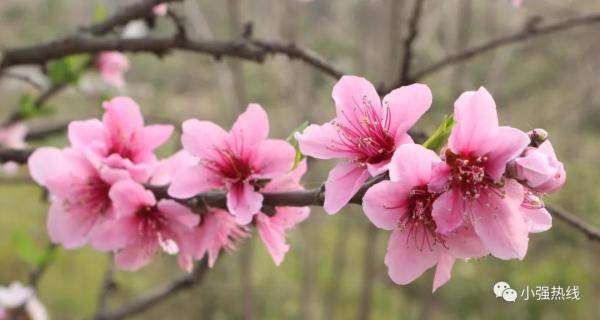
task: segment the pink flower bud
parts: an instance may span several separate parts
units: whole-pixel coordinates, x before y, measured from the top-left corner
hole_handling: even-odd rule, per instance
[[[551,193],[556,191],[564,185],[566,178],[566,173],[563,165],[557,158],[550,141],[545,141],[538,148],[530,147],[525,151],[523,155],[515,160],[515,174],[517,179],[525,183],[528,187],[537,192],[547,193]]]
[[[102,78],[106,83],[115,87],[120,88],[124,86],[125,82],[124,77],[124,73],[130,68],[129,61],[125,55],[119,52],[113,51],[107,51],[99,54],[97,61],[97,69],[100,74]]]
[[[531,142],[530,141],[530,146],[534,147],[538,147],[545,142],[548,138],[548,133],[545,129],[537,128],[532,130],[527,133],[530,138]]]
[[[164,16],[166,15],[168,10],[168,6],[167,3],[162,3],[153,7],[153,11],[154,15],[159,16]]]

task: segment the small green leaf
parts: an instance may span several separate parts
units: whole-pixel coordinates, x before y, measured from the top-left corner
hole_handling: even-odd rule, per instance
[[[93,17],[94,22],[100,22],[104,20],[105,20],[108,15],[108,13],[106,9],[102,4],[98,2],[94,8]]]
[[[296,132],[303,132],[306,127],[308,126],[308,122],[306,121],[299,126],[295,129],[290,134],[286,139],[286,141],[290,143],[294,148],[296,152],[295,154],[294,163],[292,167],[292,170],[294,170],[304,157],[304,156],[300,151],[298,142],[295,138],[294,136]]]
[[[53,84],[69,83],[73,84],[77,84],[81,75],[85,70],[91,61],[90,55],[71,55],[58,60],[51,61],[48,65],[48,74]]]
[[[446,116],[440,126],[436,130],[423,144],[424,147],[435,151],[439,151],[446,142],[448,138],[455,123],[454,119],[452,114]]]
[[[15,230],[11,235],[11,245],[14,250],[19,256],[19,257],[33,268],[37,268],[43,265],[48,264],[56,257],[56,250],[52,247],[45,249],[43,249],[37,246],[31,236],[22,230]]]
[[[37,108],[35,105],[35,98],[31,95],[27,93],[23,93],[19,101],[19,114],[22,119],[29,119],[33,117],[37,112]]]

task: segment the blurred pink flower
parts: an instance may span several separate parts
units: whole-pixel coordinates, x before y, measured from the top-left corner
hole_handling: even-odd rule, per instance
[[[27,146],[25,142],[25,138],[27,134],[28,128],[24,123],[19,122],[0,128],[0,148],[23,149]],[[3,172],[7,174],[14,174],[18,169],[18,164],[14,162],[6,162],[0,166]]]
[[[512,5],[516,7],[520,7],[522,5],[523,1],[524,0],[510,0],[512,1]]]
[[[124,74],[130,68],[130,64],[128,58],[123,54],[119,52],[115,51],[106,51],[99,54],[97,58],[96,65],[98,71],[103,80],[108,84],[118,88],[122,88],[125,85]]]
[[[0,320],[16,319],[43,320],[49,319],[46,309],[36,297],[33,289],[29,287],[24,287],[20,282],[13,282],[7,287],[0,287]],[[19,312],[20,308],[23,308],[24,313],[17,317],[16,312]]]
[[[434,168],[447,177],[445,183],[439,184],[445,179],[438,179],[429,185],[432,191],[443,192],[433,204],[432,215],[436,223],[437,233],[449,234],[464,225],[465,217],[467,224],[472,224],[478,236],[489,251],[495,256],[502,259],[523,258],[527,252],[529,227],[524,218],[521,205],[524,199],[524,188],[515,180],[503,177],[507,163],[522,153],[531,140],[524,132],[511,127],[499,127],[495,103],[489,92],[482,87],[477,91],[464,92],[455,103],[454,116],[456,123],[452,130],[445,155],[445,164]]]
[[[167,14],[168,8],[168,4],[166,3],[162,3],[153,7],[152,12],[153,10],[154,15],[159,16],[164,16]]]
[[[341,158],[347,160],[335,166],[329,174],[326,184],[324,209],[331,214],[335,213],[345,206],[367,179],[385,171],[395,149],[399,145],[413,142],[407,132],[430,106],[432,101],[431,92],[425,84],[415,84],[395,89],[383,98],[383,105],[373,85],[364,78],[353,76],[343,76],[333,88],[332,96],[336,105],[336,119],[322,125],[311,125],[301,134],[296,134],[300,148],[304,154],[321,159]]]
[[[73,148],[83,151],[101,169],[115,175],[121,175],[125,172],[138,182],[146,182],[158,161],[153,151],[169,139],[174,127],[170,125],[154,125],[144,126],[144,121],[138,105],[130,97],[117,97],[109,101],[104,102],[102,107],[106,110],[102,122],[96,119],[80,121],[74,121],[69,124],[68,136]]]
[[[514,160],[515,178],[522,182],[533,191],[543,193],[550,193],[558,191],[564,184],[566,180],[566,173],[563,164],[557,158],[551,143],[548,139],[537,148],[533,147],[528,147],[522,155]]]
[[[127,176],[122,177],[105,175],[95,167],[82,153],[70,148],[62,150],[49,147],[38,148],[29,158],[28,165],[32,178],[39,184],[47,188],[51,197],[51,205],[48,213],[47,226],[50,239],[55,243],[59,243],[68,249],[76,248],[86,244],[97,226],[103,221],[112,216],[113,208],[108,193],[112,183],[121,178],[127,178]]]
[[[293,164],[295,153],[294,148],[283,140],[267,139],[269,128],[267,113],[257,104],[250,104],[245,112],[239,116],[229,133],[213,123],[194,119],[185,121],[183,127],[182,143],[185,149],[193,155],[199,158],[199,164],[179,171],[173,179],[168,191],[171,196],[178,198],[187,198],[208,190],[216,188],[227,187],[227,209],[236,219],[237,223],[245,225],[251,222],[253,217],[262,207],[263,196],[256,189],[256,181],[262,179],[273,179],[289,171]]]
[[[245,227],[237,224],[234,217],[225,210],[218,209],[202,215],[202,220],[199,226],[195,228],[191,237],[187,238],[187,242],[182,246],[182,253],[188,254],[180,260],[180,264],[187,265],[188,271],[191,270],[191,258],[198,260],[202,259],[206,254],[208,257],[208,265],[212,268],[217,260],[219,253],[222,249],[231,250],[235,250],[235,242],[250,235]]]
[[[297,224],[309,217],[310,207],[275,207],[275,216],[270,216],[262,212],[256,215],[255,222],[258,233],[273,259],[276,265],[280,265],[283,260],[286,253],[289,249],[289,245],[286,244],[286,231],[293,228]],[[300,183],[300,179],[305,174],[307,167],[304,159],[294,170],[285,175],[283,175],[272,180],[261,190],[265,192],[282,192],[300,190],[304,189]]]
[[[440,194],[428,192],[428,183],[435,179],[438,172],[432,169],[433,165],[443,162],[434,152],[416,144],[407,144],[398,147],[393,156],[389,165],[390,181],[383,181],[370,188],[365,195],[363,201],[364,212],[373,224],[380,228],[393,231],[389,241],[385,260],[390,278],[398,284],[408,284],[417,278],[426,270],[437,264],[433,287],[433,292],[450,279],[452,267],[456,258],[464,259],[480,257],[488,253],[470,226],[465,226],[446,234],[439,233],[436,227],[436,222],[432,216],[432,205]]]
[[[199,216],[193,213],[186,207],[172,200],[161,200],[157,202],[152,192],[144,189],[144,187],[130,180],[125,180],[116,183],[111,189],[109,194],[114,206],[116,215],[115,219],[107,221],[100,226],[91,243],[94,248],[104,251],[116,251],[115,263],[124,270],[135,271],[149,263],[159,247],[169,254],[177,254],[181,245],[190,234],[199,221]]]

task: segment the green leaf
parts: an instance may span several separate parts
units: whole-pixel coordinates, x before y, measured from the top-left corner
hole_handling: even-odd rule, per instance
[[[108,15],[108,13],[106,9],[102,4],[98,2],[94,8],[93,17],[94,22],[100,22],[104,20],[105,20]]]
[[[38,247],[30,235],[22,230],[15,230],[11,235],[11,245],[14,251],[18,254],[21,259],[27,263],[33,268],[37,268],[50,263],[56,257],[56,250],[52,247],[45,249]]]
[[[25,93],[23,93],[19,101],[19,111],[18,109],[19,114],[22,119],[29,119],[33,117],[34,117],[37,112],[37,108],[35,104],[35,99],[31,94]]]
[[[435,151],[439,151],[446,142],[448,138],[455,123],[454,119],[452,114],[446,116],[440,126],[436,130],[423,144],[424,147]]]
[[[295,155],[294,163],[292,167],[293,171],[304,157],[304,155],[300,152],[299,145],[298,141],[296,140],[294,136],[296,132],[303,132],[306,127],[308,126],[308,122],[306,121],[299,126],[295,129],[290,134],[286,139],[286,141],[290,143],[294,148],[296,152]]]
[[[71,55],[58,60],[51,61],[48,65],[48,74],[53,84],[69,83],[73,84],[77,84],[80,77],[90,63],[92,58],[89,55],[82,54],[78,55]]]

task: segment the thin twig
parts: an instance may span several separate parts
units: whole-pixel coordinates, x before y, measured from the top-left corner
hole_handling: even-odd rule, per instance
[[[577,17],[568,18],[560,21],[543,25],[528,23],[518,32],[495,39],[480,45],[446,57],[416,72],[410,76],[409,82],[419,80],[427,76],[453,64],[460,63],[500,47],[527,40],[535,37],[554,33],[574,28],[580,26],[592,24],[600,22],[600,13],[585,15]]]
[[[589,240],[600,241],[600,230],[586,222],[580,218],[555,205],[546,205],[546,209],[555,217],[581,232],[587,236]]]
[[[96,36],[103,35],[111,31],[117,27],[122,26],[133,20],[143,18],[152,12],[153,7],[161,3],[178,2],[183,0],[145,0],[143,1],[137,2],[127,7],[120,9],[117,13],[101,22],[87,27],[80,28],[80,31]]]
[[[97,314],[105,314],[108,310],[108,299],[109,297],[116,287],[114,279],[114,268],[113,255],[109,254],[106,268],[99,294],[98,301]]]
[[[1,77],[9,78],[21,81],[28,84],[39,91],[45,90],[44,89],[44,85],[38,82],[38,81],[27,75],[18,73],[5,71],[0,76]]]
[[[179,277],[162,287],[157,288],[136,298],[136,299],[123,305],[116,310],[97,314],[94,318],[96,320],[117,320],[124,319],[130,316],[141,313],[157,305],[158,303],[166,301],[167,299],[184,290],[190,289],[201,283],[202,280],[208,269],[205,258],[198,263],[198,264],[193,272]]]
[[[35,290],[37,289],[39,282],[49,266],[50,266],[52,259],[46,259],[46,260],[29,273],[29,286]],[[48,255],[52,255],[57,249],[57,244],[50,243],[46,250]]]
[[[266,53],[271,54],[282,54],[286,56],[290,59],[298,59],[320,71],[324,74],[336,79],[340,78],[347,73],[337,68],[328,62],[316,53],[308,49],[303,48],[292,42],[287,44],[273,41],[268,41],[256,39],[251,39],[250,42],[261,49]]]
[[[421,17],[422,10],[425,0],[415,0],[413,10],[408,25],[408,33],[403,43],[403,54],[400,67],[399,77],[392,88],[396,88],[405,84],[409,81],[411,71],[411,67],[414,54],[414,43],[417,38],[419,30],[419,24]]]

